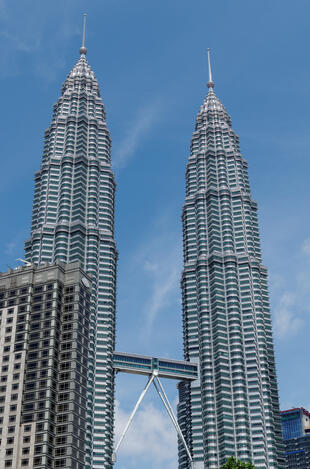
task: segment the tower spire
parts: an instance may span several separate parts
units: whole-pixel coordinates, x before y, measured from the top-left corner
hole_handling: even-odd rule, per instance
[[[210,88],[214,88],[214,83],[212,79],[211,63],[210,56],[210,50],[208,47],[207,51],[208,55],[208,66],[209,76],[209,80],[207,84],[207,87]]]
[[[87,51],[86,47],[85,46],[85,42],[86,24],[86,19],[87,15],[85,12],[83,15],[83,30],[82,41],[82,45],[80,49],[80,54],[82,55],[86,55]]]

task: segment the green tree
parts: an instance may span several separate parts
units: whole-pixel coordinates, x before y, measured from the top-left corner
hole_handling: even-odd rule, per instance
[[[233,456],[231,456],[227,461],[221,468],[222,469],[255,469],[255,467],[252,463],[248,462],[243,462],[237,459]]]

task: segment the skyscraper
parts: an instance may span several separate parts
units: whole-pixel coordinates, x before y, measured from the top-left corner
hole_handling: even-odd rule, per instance
[[[208,93],[197,115],[186,171],[186,197],[182,216],[183,226],[184,268],[181,281],[182,287],[184,348],[185,359],[200,363],[200,379],[191,383],[180,383],[178,414],[181,428],[192,450],[196,469],[202,468],[217,469],[232,454],[243,460],[251,460],[258,469],[278,469],[285,467],[282,450],[282,440],[267,281],[267,269],[262,265],[256,203],[251,197],[246,160],[241,156],[238,137],[232,128],[230,117],[215,92],[209,63]],[[189,467],[185,451],[179,446],[179,468],[184,469]]]
[[[52,263],[59,259],[65,263],[80,261],[83,270],[92,276],[92,293],[90,322],[91,328],[90,340],[89,411],[87,438],[89,443],[86,468],[90,468],[92,463],[91,443],[93,434],[93,468],[101,467],[109,468],[111,464],[113,441],[113,417],[114,381],[112,364],[115,339],[115,310],[117,253],[114,238],[114,202],[115,184],[110,161],[110,148],[111,144],[104,107],[95,75],[86,59],[85,36],[85,22],[84,25],[84,37],[79,59],[67,77],[62,88],[60,97],[54,106],[52,121],[45,133],[45,138],[41,168],[35,175],[35,185],[31,232],[30,239],[25,242],[26,260],[37,265],[47,262]]]

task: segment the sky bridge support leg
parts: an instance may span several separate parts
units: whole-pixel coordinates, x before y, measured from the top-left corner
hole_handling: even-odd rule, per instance
[[[153,383],[156,390],[165,407],[170,418],[183,444],[188,456],[190,463],[192,469],[193,467],[193,460],[185,439],[180,428],[175,415],[174,414],[172,407],[161,383],[157,375]],[[159,389],[156,383],[157,382],[159,386]]]
[[[153,381],[155,377],[154,373],[153,375],[150,375],[146,385],[143,390],[133,410],[125,427],[117,444],[114,451],[112,458],[112,463],[116,462],[116,454],[121,444],[136,413],[144,397]]]

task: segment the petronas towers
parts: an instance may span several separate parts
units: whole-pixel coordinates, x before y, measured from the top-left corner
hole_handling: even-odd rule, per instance
[[[251,197],[246,160],[240,155],[239,138],[232,129],[230,117],[215,92],[210,69],[210,78],[208,85],[209,90],[197,116],[186,171],[186,196],[182,214],[183,226],[184,268],[182,276],[182,290],[184,347],[185,359],[200,363],[200,380],[191,384],[183,382],[179,387],[180,400],[178,409],[181,426],[190,443],[196,468],[219,468],[232,454],[245,461],[251,460],[257,468],[283,468],[282,440],[268,292],[266,268],[262,265],[256,203]],[[180,468],[189,468],[186,456],[180,446]]]
[[[53,263],[58,259],[66,263],[79,261],[83,270],[92,276],[92,295],[90,320],[91,332],[91,344],[89,352],[88,407],[87,458],[85,468],[110,467],[113,447],[114,381],[112,364],[115,339],[116,266],[117,254],[114,238],[114,200],[115,184],[110,161],[110,138],[106,123],[105,110],[101,99],[97,80],[86,59],[86,47],[80,49],[80,57],[63,84],[61,95],[54,107],[52,122],[45,134],[45,139],[41,169],[36,173],[31,232],[31,236],[25,245],[27,261],[34,264]]]
[[[191,383],[184,381],[180,383],[178,412],[179,424],[193,456],[195,469],[217,469],[232,453],[244,461],[251,460],[258,468],[279,469],[283,467],[277,385],[269,306],[266,268],[262,266],[256,202],[251,199],[246,160],[240,155],[239,138],[231,128],[231,119],[213,90],[214,85],[210,73],[209,90],[197,116],[186,173],[186,195],[183,213],[184,268],[182,278],[183,325],[185,359],[200,364],[200,379]],[[92,292],[90,306],[90,345],[88,353],[88,408],[85,469],[108,469],[112,466],[114,412],[114,388],[113,355],[115,343],[116,277],[117,252],[114,237],[114,201],[115,185],[110,156],[111,143],[104,108],[96,78],[86,59],[86,49],[83,42],[79,59],[65,80],[59,98],[54,107],[52,121],[45,134],[43,156],[40,169],[35,175],[35,186],[30,239],[25,242],[26,260],[33,265],[51,264],[59,260],[65,263],[79,262],[82,269],[92,278]],[[186,453],[180,443],[179,452],[179,469],[191,468]]]

